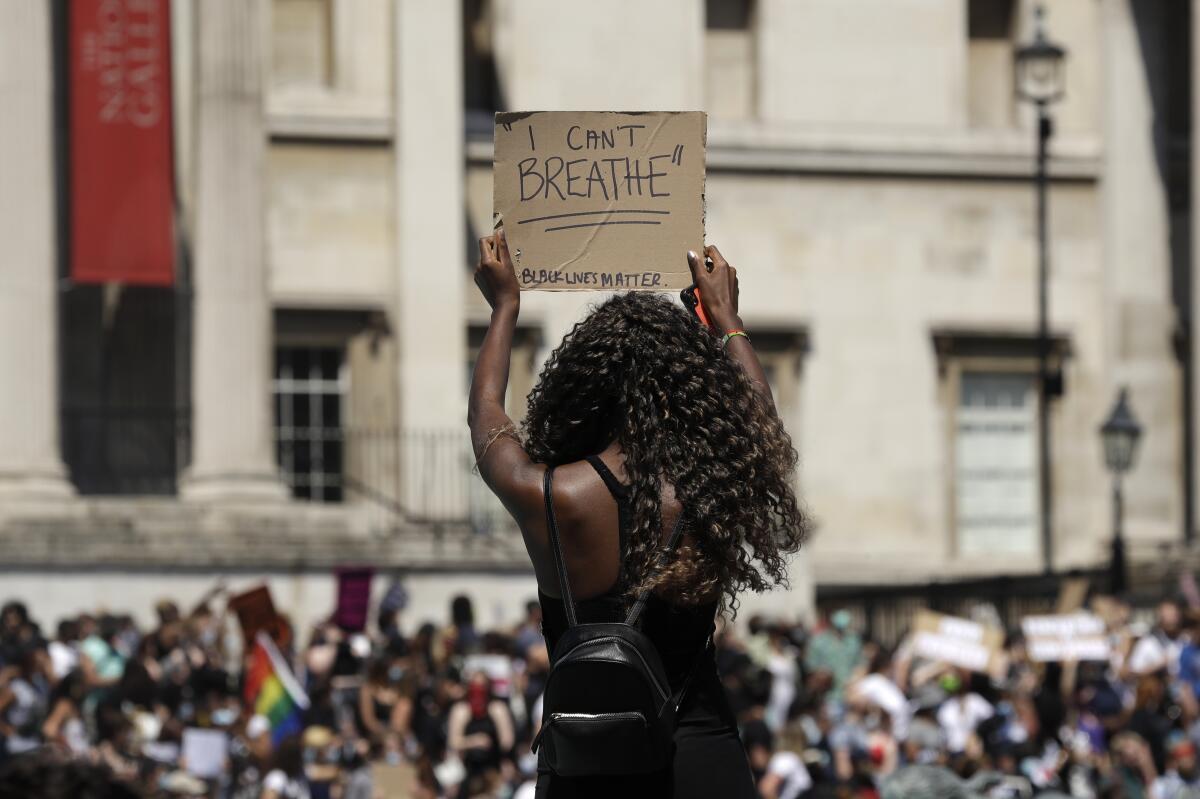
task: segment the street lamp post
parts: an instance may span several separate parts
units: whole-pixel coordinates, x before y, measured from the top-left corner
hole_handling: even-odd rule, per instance
[[[1037,334],[1040,506],[1040,528],[1044,571],[1051,572],[1053,567],[1053,541],[1051,517],[1050,443],[1048,389],[1049,384],[1047,193],[1047,146],[1054,129],[1048,111],[1048,106],[1064,96],[1063,64],[1067,51],[1046,39],[1043,24],[1043,11],[1040,6],[1035,9],[1035,27],[1033,41],[1016,49],[1014,85],[1019,98],[1035,105],[1037,116],[1037,153],[1035,181],[1038,249]]]
[[[1113,537],[1111,545],[1110,578],[1110,592],[1115,595],[1124,592],[1127,587],[1127,573],[1125,543],[1123,535],[1123,506],[1122,477],[1132,466],[1142,430],[1129,405],[1127,388],[1121,388],[1117,401],[1109,416],[1100,429],[1104,450],[1106,465],[1113,477]]]

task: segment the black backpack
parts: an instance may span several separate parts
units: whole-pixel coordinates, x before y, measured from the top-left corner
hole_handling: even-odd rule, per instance
[[[541,749],[545,764],[556,774],[564,777],[641,774],[663,770],[671,763],[677,712],[695,670],[695,665],[678,692],[671,694],[669,681],[657,648],[636,626],[650,594],[648,590],[639,595],[624,622],[578,624],[552,502],[553,467],[547,467],[543,483],[547,525],[569,628],[555,646],[543,698],[543,723],[530,748],[536,753]],[[659,565],[664,563],[677,544],[682,532],[682,512],[675,524]],[[711,640],[704,642],[706,652]]]

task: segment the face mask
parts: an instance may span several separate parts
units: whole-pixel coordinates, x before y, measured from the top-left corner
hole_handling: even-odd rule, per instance
[[[483,715],[487,712],[488,700],[488,691],[486,686],[476,685],[471,685],[468,689],[467,700],[473,714],[478,717]]]
[[[405,671],[402,666],[391,666],[388,671],[388,679],[393,683],[398,682],[403,678]]]
[[[239,713],[234,709],[222,707],[214,710],[211,716],[212,723],[217,726],[230,726],[236,722]]]

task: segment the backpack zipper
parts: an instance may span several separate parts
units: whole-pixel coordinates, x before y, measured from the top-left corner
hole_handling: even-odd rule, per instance
[[[666,702],[669,698],[669,694],[659,682],[656,676],[641,653],[631,645],[629,647],[641,662],[651,682],[661,697],[662,701]],[[566,660],[576,651],[585,646],[604,641],[615,641],[627,643],[624,638],[617,636],[601,636],[578,644],[562,656],[561,661]]]
[[[551,713],[549,724],[559,720],[599,720],[604,721],[616,719],[621,719],[640,720],[645,722],[645,718],[642,713],[635,711],[619,712],[595,714],[585,713]]]
[[[602,714],[574,713],[552,713],[535,736],[531,742],[530,748],[532,752],[537,753],[542,739],[548,729],[556,722],[562,720],[568,720],[577,722],[608,721],[616,719],[641,721],[643,724],[647,724],[646,718],[641,712],[633,711]]]

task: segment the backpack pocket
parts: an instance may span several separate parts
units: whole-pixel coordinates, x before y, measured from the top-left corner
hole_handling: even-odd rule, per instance
[[[535,752],[541,745],[548,767],[561,776],[598,776],[653,772],[664,768],[668,761],[659,739],[641,711],[604,713],[552,713],[534,740],[532,747]]]

